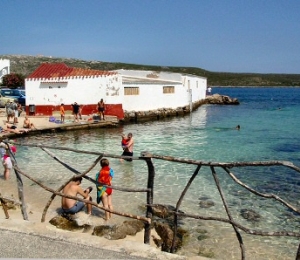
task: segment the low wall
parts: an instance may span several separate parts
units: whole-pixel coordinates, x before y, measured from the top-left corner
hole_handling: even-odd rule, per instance
[[[124,119],[119,121],[121,122],[120,123],[126,124],[127,123],[137,123],[149,121],[153,121],[171,117],[182,116],[189,114],[190,114],[190,106],[185,106],[183,107],[179,107],[175,109],[169,108],[163,108],[154,110],[144,111],[124,111]],[[192,110],[196,109],[203,104],[207,103],[204,99],[199,101],[195,102],[192,105]]]

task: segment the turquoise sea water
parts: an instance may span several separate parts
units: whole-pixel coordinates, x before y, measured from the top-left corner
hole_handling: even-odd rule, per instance
[[[35,143],[68,147],[81,150],[102,152],[110,154],[120,155],[122,151],[120,145],[122,133],[132,132],[135,140],[134,156],[139,156],[142,151],[148,151],[153,154],[164,155],[196,160],[220,162],[249,161],[288,160],[300,167],[300,137],[299,133],[300,125],[300,88],[213,88],[213,92],[238,98],[241,105],[233,106],[205,105],[200,107],[190,115],[166,120],[136,124],[126,125],[119,128],[86,130],[63,133],[55,133],[36,137],[24,138],[22,142]],[[250,224],[242,218],[240,212],[241,208],[253,209],[261,215],[261,220],[252,227],[270,230],[287,230],[298,231],[300,226],[299,217],[288,210],[281,204],[255,197],[233,182],[223,171],[218,172],[222,188],[234,217],[240,223],[247,225]],[[283,167],[248,167],[231,169],[241,180],[253,188],[263,192],[274,193],[296,206],[300,208],[300,174]],[[155,184],[154,203],[169,204],[175,205],[184,187],[195,169],[195,166],[167,162],[159,160],[153,160],[156,172]],[[204,167],[192,185],[186,196],[181,209],[189,213],[225,217],[224,211],[220,198],[209,169]],[[19,167],[45,184],[55,188],[71,176],[70,172],[54,161],[39,148],[19,147],[17,157]],[[147,183],[147,167],[143,161],[121,162],[117,159],[110,159],[111,165],[115,172],[114,185],[126,187],[145,187]],[[140,194],[127,196],[116,191],[114,195],[115,210],[136,213],[140,213],[137,206],[145,204],[145,196]],[[96,157],[87,155],[55,150],[51,151],[80,171],[86,170],[92,163]],[[199,208],[199,201],[200,197],[207,197],[216,204],[211,208]],[[293,240],[287,248],[285,241],[282,248],[290,252],[295,251],[297,242]],[[187,221],[186,225],[192,228],[196,227],[199,222]],[[221,234],[223,229],[212,229],[211,233]],[[98,169],[98,165],[88,176],[93,177]],[[241,126],[240,132],[235,129],[236,124]],[[275,247],[280,248],[275,241],[270,243]],[[293,259],[288,257],[279,259]],[[49,195],[45,196],[48,200]]]

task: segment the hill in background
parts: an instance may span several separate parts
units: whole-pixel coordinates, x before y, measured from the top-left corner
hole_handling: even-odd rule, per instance
[[[68,58],[60,58],[41,56],[13,55],[0,55],[0,59],[9,59],[11,64],[11,73],[16,73],[24,75],[26,77],[30,74],[43,63],[47,62],[50,63],[64,63],[69,66],[83,68],[101,70],[115,70],[119,69],[138,70],[163,71],[175,72],[179,73],[195,75],[205,77],[207,78],[209,86],[300,86],[300,74],[270,74],[248,73],[237,73],[215,72],[211,72],[200,68],[190,67],[153,66],[149,65],[144,65],[121,63],[117,63],[97,61],[90,61]]]

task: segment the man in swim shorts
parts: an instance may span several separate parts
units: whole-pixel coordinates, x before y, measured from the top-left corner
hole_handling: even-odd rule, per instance
[[[72,181],[67,184],[63,190],[63,194],[76,197],[79,193],[84,199],[90,200],[91,201],[92,199],[89,194],[92,190],[92,187],[89,187],[84,191],[80,186],[82,179],[82,177],[75,177]],[[82,210],[84,208],[85,204],[84,202],[78,201],[73,199],[65,198],[67,197],[62,197],[62,202],[61,200],[63,214],[64,213],[69,214],[75,214]],[[92,209],[92,205],[87,203],[86,203],[87,210],[87,214],[91,215]]]

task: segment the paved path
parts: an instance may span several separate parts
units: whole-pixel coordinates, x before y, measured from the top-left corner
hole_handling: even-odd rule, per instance
[[[76,244],[63,240],[55,239],[43,236],[21,233],[19,232],[0,229],[1,234],[0,239],[0,254],[1,258],[46,258],[69,259],[152,259],[139,256],[132,256],[124,252],[120,252],[93,247],[80,244]]]
[[[20,210],[9,210],[10,219],[6,219],[3,211],[0,206],[0,258],[27,258],[70,259],[151,259],[174,260],[185,260],[190,258],[164,252],[154,247],[134,240],[134,236],[128,240],[109,240],[105,238],[91,235],[91,233],[66,231],[55,227],[48,222],[41,223],[39,220],[32,220],[26,221],[21,218]],[[192,258],[195,259],[204,259],[202,258]],[[32,217],[37,214],[33,213]]]
[[[52,122],[49,121],[50,116],[28,116],[31,122],[36,128],[35,130],[31,130],[25,135],[34,135],[38,134],[42,132],[57,131],[65,131],[79,129],[85,129],[106,127],[110,127],[118,125],[118,121],[117,117],[113,116],[106,116],[104,121],[98,121],[92,120],[92,115],[83,115],[81,120],[74,124],[72,115],[68,115],[65,119],[65,123],[63,124]],[[0,108],[0,125],[5,131],[6,125],[7,120],[6,113],[4,108]],[[18,119],[17,129],[22,130],[25,115],[24,111]],[[0,136],[4,137],[13,138],[14,136],[18,136],[18,134],[11,133],[7,132],[1,132]],[[60,121],[60,116],[57,114],[55,114],[55,118]],[[11,119],[10,123],[13,123]]]

